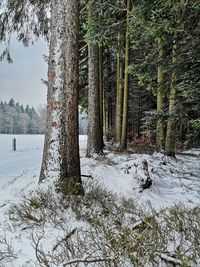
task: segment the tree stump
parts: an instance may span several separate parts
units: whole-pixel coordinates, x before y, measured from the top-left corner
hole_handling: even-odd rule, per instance
[[[142,163],[142,168],[144,172],[144,174],[146,177],[146,178],[141,180],[141,182],[140,186],[142,190],[150,188],[152,184],[152,180],[149,173],[148,167],[148,163],[145,159]]]

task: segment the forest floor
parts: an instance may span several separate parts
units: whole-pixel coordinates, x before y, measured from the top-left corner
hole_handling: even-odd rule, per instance
[[[54,191],[52,181],[45,181],[42,185],[38,185],[38,180],[42,155],[43,136],[16,136],[17,142],[17,152],[11,151],[12,135],[0,135],[0,141],[0,227],[1,231],[0,238],[0,267],[65,266],[113,266],[174,266],[199,266],[200,253],[196,239],[200,228],[199,215],[200,193],[200,149],[193,149],[176,156],[176,159],[167,157],[159,153],[151,155],[126,153],[122,154],[105,150],[103,155],[92,158],[85,158],[87,136],[80,136],[81,173],[90,176],[82,178],[86,193],[83,199],[64,199]],[[141,180],[146,178],[143,168],[143,160],[147,161],[149,174],[153,182],[149,189],[141,190]],[[130,252],[129,243],[140,242],[135,244],[135,248],[141,246],[141,240],[146,245],[132,255]],[[123,251],[129,251],[128,255],[120,252],[123,246]],[[141,253],[149,244],[149,250]],[[158,245],[154,247],[155,240],[159,240]],[[190,223],[191,225],[189,235],[187,230]],[[159,231],[157,227],[163,224]],[[112,238],[108,236],[112,233]]]

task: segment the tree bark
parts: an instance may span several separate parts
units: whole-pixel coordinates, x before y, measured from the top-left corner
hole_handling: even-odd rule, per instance
[[[121,139],[122,125],[122,106],[123,88],[123,73],[124,71],[123,64],[121,56],[121,48],[122,44],[121,39],[121,35],[119,32],[118,38],[119,52],[117,56],[117,79],[116,98],[116,125],[115,129],[116,131],[115,135],[117,143],[118,141],[119,143]]]
[[[48,86],[48,105],[47,128],[47,133],[45,139],[42,168],[41,167],[40,181],[46,178],[56,178],[63,182],[63,186],[68,185],[73,185],[73,194],[78,194],[83,192],[81,183],[80,168],[79,146],[78,139],[78,81],[79,75],[78,71],[79,67],[79,7],[78,0],[52,0],[51,29],[51,33],[49,53]]]
[[[55,28],[57,21],[57,17],[55,5],[57,1],[51,1],[51,19],[50,32],[51,32],[49,49],[48,68],[48,80],[47,103],[47,124],[46,122],[47,127],[45,136],[43,152],[43,156],[40,174],[39,181],[40,182],[47,178],[58,178],[59,172],[59,168],[58,159],[55,159],[53,153],[58,153],[58,135],[56,141],[53,137],[53,132],[55,131],[54,126],[54,110],[52,106],[53,101],[56,97],[56,91],[58,91],[58,88],[55,88],[55,64],[54,64],[56,41],[56,35]]]
[[[165,53],[162,41],[160,41],[158,46],[159,52],[159,61],[157,77],[158,88],[157,95],[157,111],[158,117],[156,131],[156,147],[157,151],[160,151],[161,150],[163,145],[165,142],[165,131],[163,113],[164,115],[165,95],[165,75],[163,67],[160,62],[163,60],[164,60],[164,55]]]
[[[167,124],[166,142],[165,145],[165,153],[168,157],[169,156],[175,157],[175,143],[176,125],[176,120],[174,116],[175,107],[176,105],[176,83],[176,72],[174,71],[172,75],[172,82],[169,99],[169,116]],[[175,63],[177,59],[177,48],[176,43],[174,43],[173,48],[173,63]]]
[[[101,138],[100,136],[102,143],[102,149],[104,145],[103,140],[103,99],[104,85],[103,80],[104,76],[103,65],[104,60],[103,53],[103,47],[101,46],[99,46],[99,82],[100,98],[100,121],[101,125],[100,130]]]
[[[92,156],[93,153],[101,153],[103,148],[103,144],[101,128],[102,127],[100,115],[100,100],[99,79],[99,49],[97,45],[95,44],[89,44],[88,47],[88,70],[89,68],[88,76],[89,82],[88,103],[88,134],[87,153],[87,157]]]
[[[129,57],[130,38],[129,34],[129,23],[131,7],[131,0],[127,0],[127,9],[126,28],[126,36],[125,55],[125,68],[124,87],[124,92],[123,111],[122,129],[121,140],[120,149],[124,151],[127,147],[127,133],[128,115],[128,110],[129,92],[129,77],[128,73]]]

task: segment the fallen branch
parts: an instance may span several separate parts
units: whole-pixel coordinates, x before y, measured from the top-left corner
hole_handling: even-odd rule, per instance
[[[81,174],[81,177],[92,178],[93,179],[92,175],[85,175]]]
[[[162,253],[158,256],[164,261],[172,264],[173,264],[181,266],[182,264],[182,262],[180,260],[176,259],[172,256]]]

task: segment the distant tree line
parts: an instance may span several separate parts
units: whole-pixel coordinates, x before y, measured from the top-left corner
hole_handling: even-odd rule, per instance
[[[29,105],[23,105],[17,102],[11,97],[10,102],[0,101],[0,134],[45,134],[46,126],[46,105],[41,105],[36,112],[35,107],[29,107]],[[79,110],[79,134],[86,134],[87,122],[87,114],[83,110]]]
[[[44,107],[40,108],[38,112],[32,107],[22,105],[17,102],[16,103],[12,97],[9,102],[5,102],[1,101],[0,104],[0,133],[3,134],[44,134],[45,132],[45,127],[46,115],[45,116],[46,110]]]

